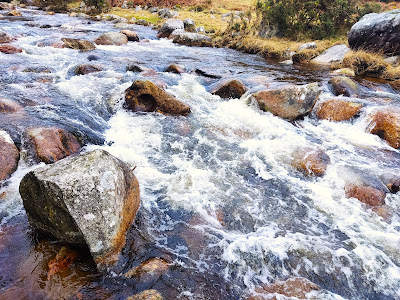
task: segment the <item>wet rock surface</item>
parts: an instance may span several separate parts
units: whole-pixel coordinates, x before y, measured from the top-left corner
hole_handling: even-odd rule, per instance
[[[102,68],[98,66],[92,65],[78,65],[80,66],[76,67],[75,72],[76,75],[84,75],[88,74],[102,71]]]
[[[64,43],[64,47],[84,51],[90,51],[96,49],[96,47],[92,42],[82,39],[62,38],[62,42]]]
[[[0,169],[0,182],[10,177],[12,173],[16,170],[18,166],[18,162],[20,157],[18,148],[15,145],[8,133],[0,129],[0,164],[1,168]]]
[[[361,103],[354,102],[341,99],[331,99],[325,101],[317,106],[316,110],[316,114],[319,119],[325,119],[331,121],[344,121],[349,120],[355,117],[361,110],[363,106]]]
[[[381,190],[378,189],[371,186],[368,186],[360,184],[353,184],[349,183],[351,184],[346,185],[345,189],[346,197],[349,198],[355,198],[359,200],[361,202],[373,207],[378,206],[384,205],[385,201],[386,193]]]
[[[190,107],[187,105],[181,102],[173,96],[167,93],[156,85],[150,81],[136,80],[125,92],[125,102],[124,106],[128,109],[137,112],[154,112],[158,111],[165,114],[174,115],[186,115],[190,113]]]
[[[12,41],[13,41],[14,37],[9,34],[5,31],[1,29],[0,30],[0,43],[8,43]]]
[[[79,151],[81,146],[76,137],[72,134],[64,129],[53,127],[39,127],[35,128],[30,128],[25,131],[25,144],[34,160],[47,163],[48,164],[53,163]]]
[[[321,92],[317,84],[315,83],[302,86],[288,86],[273,90],[262,90],[252,94],[252,98],[256,100],[260,108],[265,111],[270,112],[275,115],[288,120],[294,120],[311,112]]]
[[[160,293],[158,291],[154,290],[146,290],[127,298],[127,300],[162,300],[164,299]]]
[[[20,184],[20,191],[29,221],[32,225],[39,230],[52,235],[63,242],[83,247],[88,247],[99,269],[103,270],[106,266],[113,263],[125,242],[125,233],[132,223],[140,204],[138,181],[127,165],[103,150],[96,150],[81,155],[67,158],[54,164],[39,168],[28,173],[22,180]]]
[[[126,44],[128,42],[128,38],[125,34],[121,33],[113,32],[109,32],[100,36],[94,40],[95,44],[100,45],[116,45],[118,46]]]
[[[223,80],[218,82],[212,87],[211,92],[212,94],[220,96],[222,98],[228,99],[231,98],[239,98],[245,93],[247,89],[243,83],[239,80],[233,79],[235,80]]]
[[[347,77],[343,76],[338,76],[333,78],[328,82],[332,85],[332,87],[335,95],[337,96],[341,95],[349,97],[353,96],[357,94],[358,90],[357,84],[351,79]]]
[[[0,45],[0,52],[6,54],[14,54],[21,53],[22,51],[22,49],[11,45]]]
[[[123,30],[119,33],[121,33],[127,36],[128,40],[129,41],[138,42],[140,40],[138,34],[136,32],[129,30]]]
[[[166,72],[174,73],[176,74],[180,74],[185,73],[185,71],[184,67],[176,64],[171,64],[170,67],[169,65],[165,71]]]
[[[327,168],[330,163],[330,158],[322,149],[314,148],[307,147],[305,148],[299,148],[295,150],[292,154],[293,159],[291,163],[293,167],[307,176],[316,176],[320,177],[325,175]]]
[[[0,113],[12,113],[20,111],[23,109],[18,103],[12,100],[4,98],[0,98]]]
[[[391,146],[397,149],[400,147],[400,112],[396,110],[379,110],[369,115],[369,120],[368,129],[372,134],[376,134],[387,142]]]

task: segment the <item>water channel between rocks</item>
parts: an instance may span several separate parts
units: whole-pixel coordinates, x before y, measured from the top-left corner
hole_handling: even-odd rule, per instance
[[[224,100],[209,93],[210,87],[216,80],[187,73],[180,75],[163,72],[170,63],[184,65],[188,71],[198,68],[239,78],[250,88],[266,84],[272,87],[288,83],[303,84],[317,81],[323,89],[322,100],[332,96],[328,86],[329,71],[269,63],[255,55],[243,54],[233,50],[179,46],[168,40],[156,38],[156,32],[149,28],[131,25],[141,38],[151,40],[143,43],[130,42],[123,46],[100,46],[90,52],[54,48],[49,46],[64,37],[94,39],[104,32],[119,31],[110,23],[89,21],[60,14],[52,16],[35,10],[21,10],[27,20],[0,19],[0,27],[19,39],[12,44],[23,49],[23,53],[11,55],[0,54],[0,97],[12,99],[24,106],[24,112],[13,116],[0,115],[0,128],[8,132],[17,144],[24,129],[31,126],[59,126],[71,131],[85,141],[87,150],[102,148],[134,167],[141,189],[141,207],[134,223],[127,236],[127,242],[117,264],[105,274],[98,274],[90,260],[81,257],[66,273],[47,278],[47,265],[61,247],[56,241],[37,240],[29,227],[18,189],[21,178],[38,165],[28,166],[22,159],[17,171],[0,191],[0,299],[123,299],[145,289],[157,289],[167,299],[244,299],[263,284],[299,276],[304,277],[322,288],[312,294],[313,299],[400,299],[400,195],[387,193],[386,204],[392,213],[391,220],[385,220],[356,200],[345,198],[344,186],[347,180],[358,178],[382,188],[381,176],[400,173],[400,153],[378,137],[366,132],[366,115],[379,106],[398,106],[400,96],[387,85],[358,79],[362,92],[360,98],[365,105],[359,118],[346,122],[319,121],[313,115],[291,123],[260,110],[245,98]],[[154,77],[168,83],[167,91],[189,105],[192,111],[188,117],[172,117],[154,113],[132,113],[122,108],[124,92],[140,74],[126,71],[126,67],[133,62],[154,69],[159,73]],[[331,162],[324,177],[310,178],[295,170],[290,163],[290,154],[299,147],[319,147],[329,155]],[[154,280],[140,281],[122,276],[127,270],[152,257],[160,257],[172,262],[168,272]],[[89,54],[99,58],[89,63],[102,67],[102,72],[79,76],[74,75],[75,66],[88,63]],[[48,68],[52,73],[22,72],[28,68]]]

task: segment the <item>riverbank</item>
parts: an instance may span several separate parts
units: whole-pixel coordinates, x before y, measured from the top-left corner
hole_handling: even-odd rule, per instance
[[[215,1],[208,5],[176,6],[171,9],[167,9],[169,16],[183,21],[187,19],[193,20],[196,27],[196,32],[205,34],[212,38],[211,46],[220,48],[225,47],[251,54],[257,54],[267,59],[281,60],[285,63],[306,64],[331,47],[338,45],[348,45],[347,36],[343,35],[334,38],[312,41],[305,39],[295,41],[284,38],[261,38],[256,29],[260,21],[252,9],[254,5],[251,1],[246,1],[238,5],[233,2],[223,2]],[[346,61],[323,66],[333,69],[348,68],[352,69],[355,75],[373,77],[388,81],[394,88],[399,89],[400,68],[398,68],[398,59],[386,56],[380,53],[350,51],[352,52],[346,53]],[[138,6],[128,8],[112,7],[108,13],[125,19],[129,22],[153,27],[157,29],[165,22],[165,15],[161,15],[158,8],[152,8]],[[378,4],[374,5],[381,5],[381,10],[386,10],[396,8],[398,3]],[[69,5],[70,10],[75,11],[79,9],[80,2],[76,2]],[[310,42],[316,43],[314,47],[303,49],[299,47]]]

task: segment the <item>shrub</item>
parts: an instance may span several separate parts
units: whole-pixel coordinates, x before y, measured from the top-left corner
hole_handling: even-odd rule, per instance
[[[283,36],[293,38],[308,36],[312,38],[319,39],[334,36],[348,29],[354,22],[354,16],[356,12],[356,8],[354,0],[317,0],[313,1],[305,0],[258,0],[256,7],[257,11],[262,17],[261,26],[265,26],[274,28],[278,36]]]

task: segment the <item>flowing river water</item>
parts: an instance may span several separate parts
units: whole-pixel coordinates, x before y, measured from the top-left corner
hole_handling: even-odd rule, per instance
[[[187,73],[180,75],[163,72],[170,63],[182,64],[189,71],[197,68],[238,78],[250,88],[265,84],[273,87],[288,83],[303,84],[318,81],[323,90],[322,99],[333,96],[328,85],[329,71],[306,67],[286,66],[232,50],[179,46],[168,40],[156,38],[156,32],[150,28],[132,25],[132,29],[149,42],[129,43],[123,46],[98,46],[92,53],[48,46],[64,37],[93,40],[104,32],[118,31],[111,22],[95,22],[59,14],[52,16],[40,11],[26,9],[21,10],[25,19],[0,19],[0,27],[18,38],[13,44],[23,49],[23,53],[10,55],[0,54],[0,89],[2,97],[12,99],[24,106],[24,112],[0,115],[0,128],[7,131],[17,145],[21,145],[21,133],[25,128],[35,126],[58,126],[73,132],[91,149],[102,148],[134,167],[141,189],[141,208],[127,236],[127,242],[117,264],[104,274],[99,274],[90,260],[84,254],[63,274],[47,277],[48,263],[62,246],[55,241],[47,241],[37,237],[29,226],[18,190],[20,180],[29,171],[37,167],[22,159],[16,172],[0,190],[0,299],[123,299],[145,289],[157,289],[167,299],[247,299],[260,285],[298,276],[306,278],[322,288],[309,296],[315,299],[400,299],[400,195],[387,193],[386,204],[393,216],[387,221],[357,200],[345,197],[344,187],[347,181],[367,181],[370,185],[384,189],[383,176],[400,174],[400,153],[378,137],[367,132],[367,114],[378,107],[399,105],[400,96],[388,85],[357,78],[361,91],[359,99],[365,105],[359,118],[346,122],[318,121],[313,114],[301,120],[291,123],[260,110],[246,98],[225,100],[209,93],[210,87],[216,80]],[[124,92],[140,74],[126,71],[126,66],[134,63],[155,69],[159,74],[150,80],[161,80],[167,83],[167,91],[191,106],[192,113],[186,117],[172,117],[154,113],[132,113],[122,108]],[[328,153],[331,162],[324,177],[308,178],[290,166],[290,154],[299,146],[316,146]],[[123,277],[126,271],[152,257],[163,257],[173,264],[166,273],[157,279],[144,282]],[[77,77],[73,72],[77,65],[90,63],[102,67],[103,71]],[[28,68],[50,69],[51,73],[23,72]],[[99,60],[88,62],[88,55],[95,55]]]

